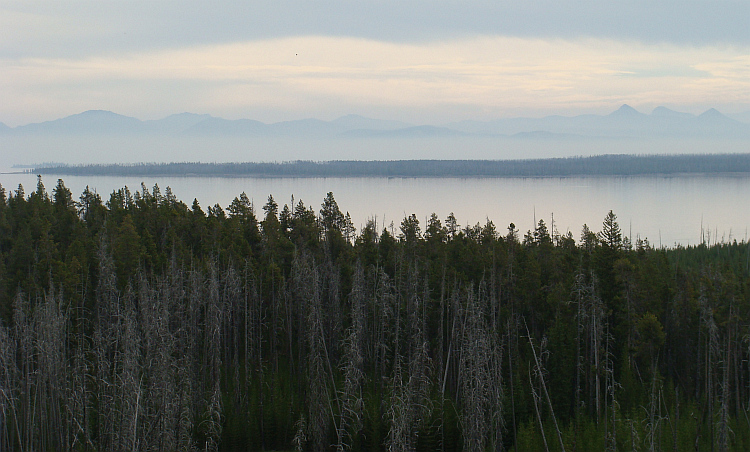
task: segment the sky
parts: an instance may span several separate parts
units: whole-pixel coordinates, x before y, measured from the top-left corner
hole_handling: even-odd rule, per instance
[[[229,119],[248,118],[269,122],[314,117],[328,120],[348,114],[433,124],[470,119],[485,120],[508,117],[608,113],[626,103],[646,113],[660,105],[697,114],[713,107],[728,114],[750,111],[750,2],[746,0],[623,0],[619,1],[559,0],[516,1],[500,0],[227,0],[219,2],[200,0],[0,0],[0,122],[13,126],[50,120],[92,109],[104,109],[145,120],[182,112],[205,113]]]

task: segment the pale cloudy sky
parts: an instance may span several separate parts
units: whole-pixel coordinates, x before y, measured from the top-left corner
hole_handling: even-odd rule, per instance
[[[750,0],[551,1],[465,0],[296,0],[207,2],[195,0],[0,0],[0,121],[12,126],[48,120],[92,109],[105,109],[147,120],[185,111],[231,118],[250,118],[268,122],[309,117],[331,119],[349,113],[421,123],[555,114],[608,113],[625,102],[647,113],[658,104],[697,114],[713,106],[726,113],[750,111]]]

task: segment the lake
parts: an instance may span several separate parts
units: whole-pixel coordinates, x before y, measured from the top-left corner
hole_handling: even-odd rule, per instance
[[[434,212],[443,220],[452,212],[462,226],[492,221],[502,234],[512,221],[522,233],[533,228],[535,220],[544,219],[549,229],[553,221],[555,230],[563,234],[570,230],[577,241],[584,222],[594,231],[600,231],[602,221],[610,209],[616,213],[624,236],[646,238],[655,246],[689,245],[700,243],[702,231],[709,241],[747,240],[750,221],[750,175],[682,175],[678,176],[505,178],[262,178],[66,176],[62,177],[76,200],[87,185],[98,192],[106,202],[112,190],[127,186],[133,191],[140,188],[142,182],[150,189],[156,183],[164,190],[168,185],[177,197],[189,205],[195,197],[204,209],[217,203],[224,207],[243,191],[253,200],[257,214],[271,193],[280,206],[300,200],[318,210],[327,192],[333,192],[341,210],[350,214],[358,231],[369,218],[375,218],[380,228],[393,224],[396,231],[403,217],[414,213],[424,227],[427,218]],[[0,173],[0,183],[8,192],[22,183],[28,195],[36,187],[36,176],[32,174],[14,174]],[[46,176],[43,181],[49,193],[54,187],[58,177]]]

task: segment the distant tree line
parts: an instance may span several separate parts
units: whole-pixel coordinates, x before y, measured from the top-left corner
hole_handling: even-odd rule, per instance
[[[500,229],[491,223],[461,226],[452,214],[442,221],[434,214],[423,224],[412,214],[398,224],[380,225],[371,220],[358,232],[330,192],[317,209],[298,202],[281,206],[271,196],[258,210],[243,192],[226,207],[186,204],[161,187],[114,190],[106,201],[87,188],[76,201],[61,179],[49,194],[40,177],[35,191],[0,189],[0,450],[38,451],[227,450],[480,451],[749,450],[750,438],[750,245],[736,242],[663,249],[623,236],[614,213],[607,213],[598,232],[584,225],[578,240],[540,222],[524,234],[513,225]]]
[[[608,176],[615,175],[677,174],[690,173],[750,173],[750,154],[684,154],[680,155],[604,155],[585,157],[509,160],[404,160],[382,161],[296,161],[276,163],[198,163],[194,162],[164,163],[61,165],[36,167],[34,171],[39,174],[74,175],[159,176],[238,176],[277,177],[530,177],[596,175]]]

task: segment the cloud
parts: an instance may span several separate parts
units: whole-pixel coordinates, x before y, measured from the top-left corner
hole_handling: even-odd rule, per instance
[[[668,44],[651,45],[586,38],[568,40],[497,37],[477,37],[425,43],[396,43],[357,38],[310,36],[149,51],[124,55],[75,58],[29,58],[0,60],[0,95],[4,100],[4,107],[19,119],[35,114],[50,119],[88,109],[103,108],[140,117],[158,117],[181,111],[205,112],[226,117],[249,117],[269,121],[308,116],[331,117],[348,113],[383,114],[417,122],[464,119],[468,115],[488,118],[520,114],[577,113],[584,111],[607,111],[626,102],[638,106],[673,105],[705,105],[719,107],[728,103],[750,105],[750,61],[747,49],[724,46],[691,47]]]
[[[102,0],[94,2],[86,0],[8,0],[0,2],[0,57],[79,57],[143,51],[149,49],[164,49],[313,35],[335,37],[348,37],[400,43],[414,43],[480,36],[499,36],[552,39],[577,39],[582,37],[651,43],[672,43],[682,45],[750,45],[750,2],[743,0],[637,0],[614,2],[586,0],[539,0],[532,2],[485,0],[286,0],[261,1],[231,0],[214,3],[201,0]]]

